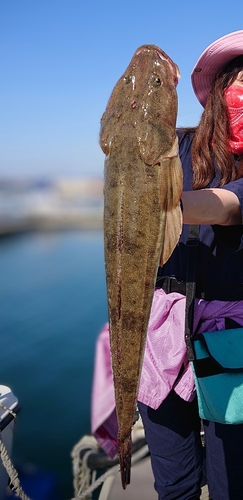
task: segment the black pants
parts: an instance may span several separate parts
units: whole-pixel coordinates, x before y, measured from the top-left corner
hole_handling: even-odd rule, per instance
[[[203,458],[200,434],[201,423],[198,415],[196,399],[190,403],[184,401],[172,391],[156,411],[141,403],[138,404],[140,412],[144,425],[146,437],[151,455],[151,462],[155,480],[155,488],[158,493],[159,500],[199,500],[202,476]],[[204,425],[206,446],[206,457],[207,479],[210,496],[213,500],[243,500],[243,425],[226,425],[205,421]]]

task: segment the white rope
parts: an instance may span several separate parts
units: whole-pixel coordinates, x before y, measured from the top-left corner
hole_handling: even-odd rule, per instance
[[[94,437],[89,435],[84,435],[80,440],[74,447],[71,453],[73,470],[73,480],[74,494],[77,495],[80,489],[80,484],[83,490],[84,488],[88,488],[91,480],[91,472],[87,464],[87,460],[88,456],[92,453],[97,453],[99,448],[98,442]],[[90,450],[84,455],[83,460],[81,458],[81,454],[84,449]]]
[[[0,436],[0,454],[2,462],[3,465],[9,477],[10,481],[11,488],[21,499],[22,500],[31,500],[24,492],[20,484],[20,480],[19,479],[17,470],[14,467],[9,456],[6,448]],[[12,410],[1,403],[0,404],[0,408],[1,408],[9,413],[16,419],[16,413],[12,411]],[[0,435],[1,437],[1,432]]]
[[[93,453],[93,450],[89,450],[84,456],[82,462],[82,466],[81,468],[83,472],[82,476],[80,473],[80,480],[78,489],[75,493],[75,495],[79,495],[80,492],[85,489],[86,490],[89,488],[90,482],[94,483],[96,475],[94,476],[93,477],[93,481],[91,481],[91,472],[88,466],[88,460],[89,456]],[[90,494],[89,496],[88,494],[87,499],[90,498]]]
[[[92,484],[82,493],[79,491],[76,497],[71,499],[72,500],[80,500],[84,499],[89,495],[97,488],[110,476],[114,474],[115,476],[119,471],[119,465],[115,465],[117,466],[112,467]]]
[[[26,495],[22,489],[18,475],[18,473],[14,467],[9,456],[6,448],[0,437],[0,453],[3,465],[7,472],[12,486],[11,487],[17,494],[21,499],[22,500],[30,500],[30,498]]]

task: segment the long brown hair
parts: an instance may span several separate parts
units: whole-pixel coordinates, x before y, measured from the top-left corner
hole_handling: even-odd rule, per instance
[[[192,146],[193,184],[193,189],[199,189],[207,187],[209,183],[213,180],[215,173],[215,164],[216,164],[219,177],[218,185],[224,185],[227,183],[243,176],[243,155],[239,159],[239,164],[237,168],[235,155],[226,148],[230,137],[230,125],[228,112],[224,95],[225,90],[237,77],[239,72],[243,70],[243,55],[232,60],[217,76],[209,96],[199,124],[195,131]]]

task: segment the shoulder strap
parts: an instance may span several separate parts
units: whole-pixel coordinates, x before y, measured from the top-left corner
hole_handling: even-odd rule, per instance
[[[189,362],[194,360],[194,353],[193,346],[191,340],[193,333],[193,325],[194,303],[195,296],[196,290],[196,283],[195,279],[198,248],[199,239],[199,235],[200,225],[191,225],[189,228],[189,233],[188,238],[186,243],[187,247],[187,260],[186,283],[186,299],[185,322],[185,340]]]

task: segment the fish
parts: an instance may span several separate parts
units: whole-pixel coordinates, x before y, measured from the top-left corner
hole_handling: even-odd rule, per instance
[[[182,215],[180,207],[183,179],[182,169],[178,149],[178,139],[176,133],[178,102],[176,87],[180,74],[179,68],[164,51],[155,45],[145,44],[136,50],[125,72],[119,79],[113,90],[101,119],[99,142],[105,156],[104,177],[104,253],[109,323],[111,359],[112,363],[118,431],[117,437],[121,479],[123,490],[130,482],[132,445],[131,432],[133,426],[150,314],[158,267],[167,261],[178,242],[182,228]]]

